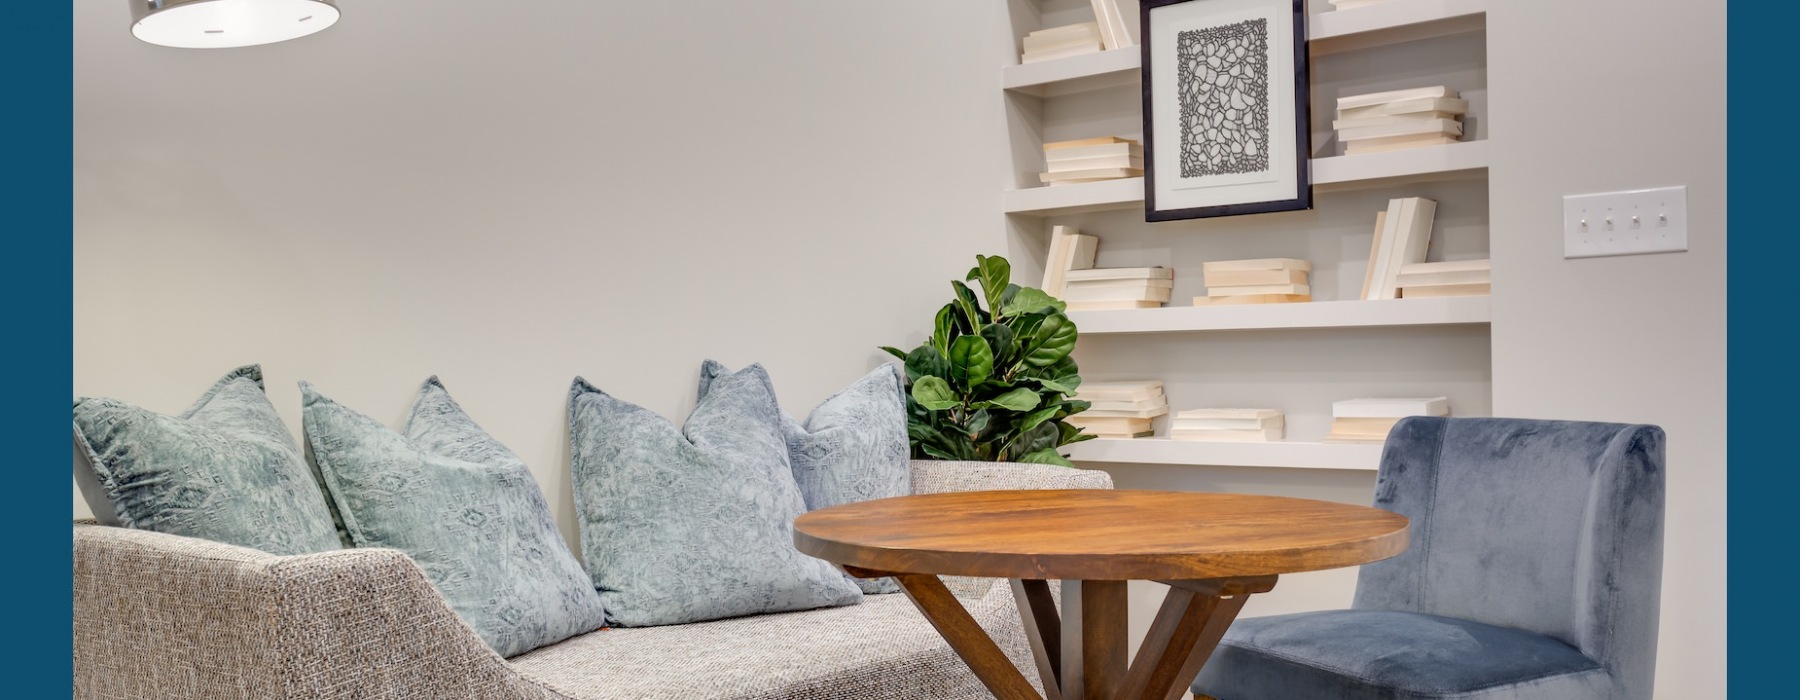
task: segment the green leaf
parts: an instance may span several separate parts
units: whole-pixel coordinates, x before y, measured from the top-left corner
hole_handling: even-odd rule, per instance
[[[929,444],[921,443],[917,446],[930,456],[939,460],[952,461],[957,461],[959,458],[941,449],[935,447]]]
[[[1060,454],[1053,448],[1044,448],[1020,456],[1016,461],[1024,463],[1048,464],[1074,468],[1072,463]]]
[[[1029,388],[1020,387],[1011,390],[992,399],[977,403],[977,406],[1002,409],[1020,412],[1029,411],[1037,407],[1040,400],[1037,392]]]
[[[921,345],[905,358],[905,371],[909,381],[917,382],[921,377],[928,376],[947,378],[950,374],[948,361],[932,345]]]
[[[1042,423],[1030,430],[1022,431],[1011,452],[1015,454],[1024,454],[1058,446],[1061,435],[1057,423]]]
[[[995,308],[1002,309],[1001,317],[1010,316],[1004,310],[1011,305],[1019,292],[1024,288],[1019,285],[1015,284],[1008,284],[1006,288],[1000,296],[999,305],[991,308]]]
[[[991,323],[981,329],[980,335],[988,344],[992,353],[994,367],[1006,367],[1011,363],[1018,350],[1016,339],[1011,328],[1003,324]]]
[[[1076,325],[1061,313],[1047,315],[1034,335],[1024,360],[1028,364],[1041,367],[1051,366],[1069,356],[1075,345],[1077,334]]]
[[[1060,418],[1080,413],[1087,410],[1091,407],[1091,402],[1083,400],[1070,400],[1059,404],[1064,412],[1057,417]]]
[[[956,304],[962,313],[963,333],[973,334],[987,322],[986,313],[981,310],[979,301],[974,291],[962,282],[952,280],[952,285],[957,297]]]
[[[972,411],[965,426],[966,432],[971,440],[979,441],[983,433],[989,426],[993,416],[985,409]]]
[[[953,302],[940,309],[935,318],[935,330],[931,342],[941,355],[947,355],[950,343],[958,333],[956,318],[957,304]]]
[[[1048,390],[1063,394],[1073,394],[1080,385],[1082,380],[1079,375],[1079,367],[1071,356],[1066,356],[1061,360],[1049,366],[1036,369],[1029,375],[1038,380],[1039,385]]]
[[[1066,304],[1058,300],[1041,290],[1027,287],[1020,290],[1005,302],[1001,311],[1002,316],[1013,316],[1028,313],[1042,313],[1048,311],[1060,313],[1066,309]]]
[[[1013,330],[1015,338],[1022,344],[1029,343],[1045,319],[1046,314],[1034,313],[1027,313],[1008,319],[1007,324]]]
[[[1096,439],[1098,436],[1094,434],[1084,433],[1080,433],[1069,439],[1063,441],[1063,445],[1071,444],[1089,440]]]
[[[951,389],[950,385],[943,379],[933,375],[923,375],[914,383],[911,395],[922,406],[933,411],[945,410],[956,406],[960,403]]]
[[[889,346],[879,346],[880,349],[902,360],[907,359],[907,354],[896,348]]]
[[[959,382],[964,388],[973,388],[985,380],[991,375],[993,367],[993,355],[986,340],[978,336],[963,336],[957,338],[952,344],[949,356],[949,372],[951,380]]]
[[[978,279],[987,301],[989,309],[997,311],[1001,309],[1000,300],[1010,283],[1010,264],[1005,258],[997,256],[992,257],[977,255],[977,266],[971,270],[966,279],[972,281]]]
[[[1019,424],[1019,430],[1028,431],[1045,422],[1057,417],[1059,412],[1063,409],[1063,404],[1053,404],[1039,408],[1027,415]]]

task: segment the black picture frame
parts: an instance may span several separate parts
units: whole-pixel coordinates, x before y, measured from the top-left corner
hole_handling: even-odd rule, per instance
[[[1156,222],[1312,209],[1309,79],[1305,0],[1140,0],[1140,14],[1146,221]],[[1197,61],[1196,51],[1226,51],[1226,70],[1239,69],[1219,85],[1241,86],[1250,74],[1264,82],[1260,104],[1264,116],[1260,130],[1238,118],[1252,109],[1209,109],[1203,98],[1191,97],[1185,106],[1180,102],[1182,94],[1195,95],[1195,90],[1166,89],[1210,82],[1212,78],[1193,78],[1192,67],[1212,63],[1210,58]],[[1226,132],[1179,120],[1185,110],[1216,123],[1227,113],[1235,114],[1230,129],[1245,132],[1258,131],[1266,137],[1260,142],[1252,136],[1208,136]],[[1281,37],[1291,37],[1291,72],[1278,60],[1289,53],[1277,51]],[[1266,61],[1260,68],[1254,62],[1258,40]],[[1156,126],[1160,118],[1165,128],[1160,146]],[[1158,101],[1158,80],[1169,94]],[[1281,108],[1291,90],[1291,113]],[[1217,21],[1204,29],[1177,29]],[[1265,22],[1260,38],[1255,31],[1258,21]],[[1257,169],[1258,150],[1266,161]],[[1267,177],[1259,182],[1233,183]],[[1291,76],[1292,86],[1280,84]]]

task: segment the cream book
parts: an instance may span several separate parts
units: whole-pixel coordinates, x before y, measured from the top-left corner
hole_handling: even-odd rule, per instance
[[[1376,115],[1346,119],[1338,119],[1333,121],[1332,128],[1338,130],[1407,124],[1412,124],[1437,119],[1454,120],[1457,115],[1445,112],[1425,112],[1419,113],[1388,115]]]
[[[1413,122],[1338,130],[1338,139],[1342,142],[1413,136],[1440,135],[1461,136],[1463,127],[1459,121],[1452,119],[1429,119]]]
[[[1441,113],[1451,115],[1466,114],[1468,105],[1466,100],[1455,98],[1418,98],[1349,109],[1339,109],[1336,116],[1340,119],[1356,119],[1374,116],[1431,113]]]
[[[1163,384],[1159,379],[1138,381],[1084,382],[1078,387],[1075,397],[1085,400],[1138,400],[1142,398],[1163,395]]]
[[[1028,64],[1095,53],[1102,50],[1098,43],[1074,45],[1061,48],[1042,51],[1025,53],[1021,55],[1021,64]]]
[[[1047,257],[1042,289],[1051,296],[1060,298],[1063,292],[1065,276],[1072,271],[1092,268],[1097,250],[1098,240],[1095,236],[1081,234],[1074,227],[1058,225],[1052,228],[1050,251]]]
[[[1273,285],[1260,285],[1225,287],[1207,287],[1207,297],[1247,296],[1252,295],[1310,295],[1310,286],[1306,284],[1275,284]]]
[[[1411,299],[1462,296],[1480,296],[1491,295],[1491,284],[1486,283],[1466,284],[1440,285],[1401,288],[1401,298],[1407,298]]]
[[[1112,288],[1065,285],[1063,300],[1070,303],[1107,302],[1135,302],[1142,301],[1167,302],[1171,296],[1171,289],[1164,287]]]
[[[1260,430],[1285,425],[1284,419],[1279,416],[1265,420],[1253,419],[1191,418],[1183,418],[1178,416],[1170,421],[1170,426],[1175,429],[1194,430]]]
[[[1432,263],[1417,263],[1402,266],[1396,280],[1397,285],[1401,288],[1452,285],[1486,284],[1491,281],[1490,260],[1481,260]]]
[[[1138,141],[1116,137],[1101,137],[1045,143],[1043,147],[1046,152],[1068,148],[1076,148],[1116,144],[1130,144],[1137,145]]]
[[[1299,270],[1311,272],[1311,262],[1302,259],[1282,258],[1263,258],[1254,259],[1204,262],[1202,266],[1203,273],[1209,275],[1217,271],[1278,270]]]
[[[1126,22],[1126,18],[1115,0],[1091,0],[1091,5],[1107,50],[1131,47],[1135,45]]]
[[[1449,416],[1449,406],[1447,397],[1440,396],[1427,398],[1361,398],[1338,401],[1333,403],[1333,418],[1396,418],[1415,415],[1430,416]]]
[[[1091,42],[1097,44],[1102,43],[1099,28],[1095,22],[1086,22],[1034,31],[1023,37],[1021,46],[1027,52],[1057,48],[1076,42]]]
[[[1162,416],[1168,414],[1168,408],[1165,404],[1151,408],[1134,410],[1104,410],[1091,408],[1076,415],[1094,418],[1125,418],[1148,419]]]
[[[1224,429],[1190,430],[1177,427],[1170,430],[1169,437],[1175,440],[1229,442],[1264,442],[1279,441],[1284,439],[1285,427],[1278,426],[1264,429]]]
[[[1250,295],[1218,296],[1219,297],[1205,296],[1194,297],[1191,303],[1195,306],[1217,306],[1240,305],[1296,303],[1313,301],[1310,294],[1256,294]]]
[[[1382,211],[1377,213],[1372,242],[1369,263],[1365,268],[1365,277],[1362,288],[1362,292],[1359,298],[1366,300],[1372,298],[1370,295],[1374,279],[1375,266],[1374,261],[1379,252],[1383,237],[1383,230],[1387,212]]]
[[[1152,430],[1152,418],[1114,417],[1093,417],[1081,412],[1064,418],[1064,422],[1075,427],[1087,429],[1092,432],[1103,434],[1136,434]]]
[[[1422,136],[1418,137],[1405,137],[1394,139],[1377,139],[1370,141],[1345,142],[1344,156],[1358,156],[1424,147],[1449,145],[1460,142],[1459,137],[1447,136]]]
[[[1259,421],[1271,418],[1280,418],[1284,415],[1279,409],[1259,408],[1204,408],[1180,411],[1174,415],[1179,419],[1255,420]]]
[[[1143,153],[1141,145],[1131,142],[1117,142],[1098,145],[1057,148],[1046,152],[1047,161],[1055,162],[1066,160],[1072,160],[1113,156],[1128,156],[1142,159]]]
[[[1411,197],[1390,200],[1378,249],[1371,263],[1374,269],[1368,300],[1384,300],[1398,298],[1395,282],[1399,267],[1406,264],[1424,262],[1435,212],[1435,201],[1423,198]]]
[[[1204,274],[1204,281],[1207,288],[1281,284],[1308,284],[1309,271],[1294,269],[1277,269],[1275,270],[1222,270]]]
[[[1344,110],[1423,98],[1456,98],[1458,93],[1442,85],[1342,97],[1337,100],[1337,109]]]
[[[1109,290],[1129,289],[1140,291],[1153,288],[1168,289],[1172,287],[1174,280],[1166,278],[1126,278],[1124,279],[1097,279],[1093,280],[1079,279],[1070,279],[1065,281],[1065,289],[1096,290],[1104,289]]]
[[[1143,170],[1139,168],[1099,168],[1073,171],[1059,172],[1048,172],[1040,174],[1040,180],[1045,183],[1072,180],[1090,180],[1113,179],[1143,176]]]
[[[1054,173],[1088,170],[1115,168],[1142,170],[1144,165],[1141,157],[1127,156],[1102,156],[1089,158],[1069,159],[1051,159],[1047,161],[1048,171]]]
[[[1167,406],[1166,397],[1158,396],[1134,400],[1122,400],[1090,401],[1089,412],[1096,411],[1140,411]]]
[[[1173,269],[1165,267],[1125,267],[1123,268],[1095,268],[1072,271],[1067,276],[1067,281],[1090,281],[1136,279],[1173,279]]]
[[[1073,312],[1086,311],[1108,311],[1162,308],[1166,300],[1161,301],[1151,300],[1136,300],[1132,301],[1067,301],[1065,311]]]

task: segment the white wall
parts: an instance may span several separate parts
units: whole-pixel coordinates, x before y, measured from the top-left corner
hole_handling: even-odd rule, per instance
[[[355,409],[398,427],[421,380],[436,372],[475,418],[528,461],[572,539],[564,396],[574,375],[677,420],[691,410],[700,360],[768,365],[785,406],[801,413],[888,357],[875,346],[916,344],[976,253],[1000,253],[997,146],[996,9],[983,3],[941,0],[894,5],[821,1],[776,3],[454,3],[356,2],[330,31],[290,43],[238,50],[170,50],[134,41],[123,2],[74,4],[74,394],[113,396],[156,410],[178,412],[233,366],[262,362],[271,398],[298,436],[300,378]]]
[[[1668,431],[1667,509],[1657,695],[1668,699],[1726,696],[1726,238],[1725,3],[1607,0],[1576,3],[1547,0],[1493,2],[1488,19],[1494,140],[1491,205],[1495,292],[1493,334],[1494,411],[1499,415],[1653,423]],[[1569,260],[1562,259],[1560,196],[1671,185],[1688,186],[1689,253]]]

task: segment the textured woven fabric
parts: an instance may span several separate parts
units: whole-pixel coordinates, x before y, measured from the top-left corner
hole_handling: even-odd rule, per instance
[[[861,602],[862,592],[829,563],[800,553],[792,544],[792,521],[806,510],[791,472],[772,385],[759,366],[717,380],[680,431],[653,412],[612,397],[577,378],[571,389],[569,408],[573,484],[586,567],[598,589],[611,624],[630,627],[684,623],[762,613],[799,610]]]
[[[72,407],[77,449],[84,451],[107,503],[95,512],[111,511],[125,527],[188,536],[249,547],[275,554],[296,554],[341,548],[321,488],[309,472],[298,447],[264,392],[260,367],[251,364],[230,372],[180,416],[162,415],[109,398],[79,398]]]
[[[782,426],[794,477],[809,511],[842,504],[910,494],[909,446],[903,384],[898,366],[886,362],[814,408],[803,423],[782,412]],[[719,363],[708,359],[701,367],[698,395],[704,400],[714,379],[734,374]],[[899,585],[890,579],[852,579],[865,594],[899,593]]]
[[[604,615],[597,592],[562,538],[549,507],[525,464],[511,451],[486,433],[451,397],[435,376],[421,387],[403,435],[318,393],[310,384],[302,382],[304,424],[311,457],[325,481],[355,547],[391,547],[408,553],[453,607],[499,654],[510,656],[603,627]]]
[[[1110,474],[1104,471],[1075,469],[1052,465],[1001,462],[913,460],[911,466],[913,493],[922,494],[996,490],[1037,489],[1112,489]],[[994,587],[1007,588],[1002,579],[944,576],[943,580],[947,587],[959,597],[976,597]]]

